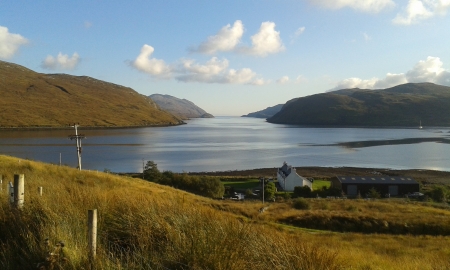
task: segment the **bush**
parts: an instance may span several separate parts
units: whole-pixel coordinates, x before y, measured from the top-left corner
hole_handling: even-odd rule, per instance
[[[311,208],[310,204],[306,199],[302,198],[297,198],[299,199],[294,200],[293,205],[294,208],[300,210],[307,210]]]
[[[294,196],[297,197],[303,197],[308,198],[306,197],[311,197],[312,191],[309,186],[298,186],[294,187]]]

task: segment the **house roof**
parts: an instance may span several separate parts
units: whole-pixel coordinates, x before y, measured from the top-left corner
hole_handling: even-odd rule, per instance
[[[278,168],[278,173],[284,178],[288,177],[293,171],[295,171],[295,169],[293,169],[291,165],[289,165],[285,162],[284,162],[282,167]]]
[[[402,184],[418,184],[418,182],[412,178],[410,177],[406,177],[402,176],[398,177],[388,176],[337,176],[337,178],[341,183],[346,184],[397,184],[395,185]]]

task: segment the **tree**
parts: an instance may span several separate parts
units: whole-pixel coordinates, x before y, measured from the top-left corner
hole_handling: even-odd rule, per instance
[[[272,182],[268,182],[264,187],[264,198],[265,200],[269,200],[273,198],[274,198],[276,191],[276,187],[274,183]]]
[[[381,196],[379,192],[373,187],[372,187],[367,194],[370,198],[375,199],[381,198]]]
[[[442,186],[437,186],[435,187],[434,187],[430,194],[430,198],[431,197],[433,201],[438,202],[446,202],[447,196],[447,190]]]
[[[144,168],[144,177],[145,179],[153,182],[157,182],[160,180],[161,176],[161,172],[158,170],[157,165],[154,161],[147,161],[147,162]]]

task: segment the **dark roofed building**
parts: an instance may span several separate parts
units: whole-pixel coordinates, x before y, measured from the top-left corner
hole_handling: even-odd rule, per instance
[[[363,196],[368,193],[371,188],[375,188],[381,195],[389,194],[391,196],[402,196],[410,193],[419,191],[419,183],[410,177],[376,176],[338,176],[331,178],[332,186],[341,189],[348,197],[357,196],[359,192],[360,196]]]

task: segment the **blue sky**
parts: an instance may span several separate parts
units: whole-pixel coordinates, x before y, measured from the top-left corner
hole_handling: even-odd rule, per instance
[[[190,100],[213,115],[241,115],[285,102],[291,99],[336,89],[354,87],[373,89],[385,88],[408,82],[431,82],[450,86],[450,0],[296,0],[158,1],[18,1],[0,1],[0,60],[17,63],[40,73],[65,73],[73,75],[84,75],[130,87],[142,94],[166,94]]]

